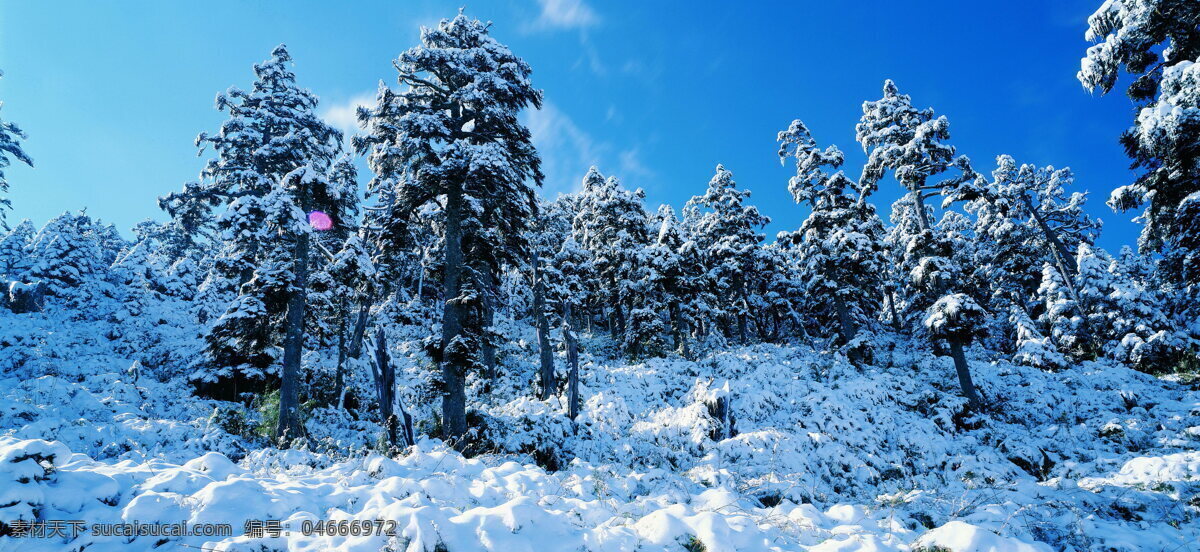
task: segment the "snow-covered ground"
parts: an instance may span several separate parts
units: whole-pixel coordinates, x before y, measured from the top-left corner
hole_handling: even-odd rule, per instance
[[[314,450],[278,450],[222,430],[211,415],[221,404],[191,397],[186,387],[137,370],[104,338],[103,325],[0,314],[0,520],[81,520],[89,530],[74,538],[0,538],[0,551],[219,550],[579,551],[584,550],[828,551],[947,550],[957,551],[1133,550],[1200,550],[1200,398],[1190,388],[1123,368],[1088,362],[1056,374],[978,358],[971,365],[989,410],[980,416],[965,416],[949,359],[937,359],[909,343],[882,340],[873,365],[860,371],[836,355],[818,353],[806,345],[737,347],[692,361],[657,358],[634,364],[585,354],[583,372],[585,406],[574,430],[559,402],[532,399],[529,343],[517,340],[502,349],[506,372],[486,394],[478,381],[471,390],[492,452],[468,459],[432,439],[391,458],[372,451],[379,427],[322,409],[309,420]],[[417,344],[396,340],[403,396],[423,425],[436,405],[425,388],[429,367],[416,356]],[[95,536],[93,523],[229,523],[234,536]],[[302,535],[306,522],[395,520],[370,526],[369,535]],[[736,435],[727,439],[708,406],[718,396],[729,397]],[[243,535],[247,520],[281,520],[290,534],[253,538]],[[602,352],[603,340],[592,340],[588,349]]]

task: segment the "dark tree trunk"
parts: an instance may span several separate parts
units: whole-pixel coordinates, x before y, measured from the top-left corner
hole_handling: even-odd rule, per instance
[[[442,418],[443,438],[456,444],[466,431],[465,375],[471,353],[464,342],[467,337],[464,325],[467,307],[460,298],[464,268],[462,224],[464,197],[461,189],[452,189],[447,195],[445,218],[445,256],[443,285],[444,297],[440,363],[443,387]]]
[[[487,375],[490,379],[496,378],[496,347],[491,335],[496,312],[496,301],[497,285],[495,276],[490,269],[483,269],[481,273],[481,289],[483,313],[484,337],[481,348],[482,361]]]
[[[969,370],[962,344],[958,339],[950,338],[949,341],[950,348],[956,371],[963,394],[968,400],[971,409],[977,412],[980,408],[980,403]]]
[[[573,319],[571,306],[568,302],[564,307],[563,320],[564,324],[563,331],[567,351],[568,377],[567,387],[568,403],[568,416],[572,421],[577,417],[580,405],[579,396],[579,375],[578,344],[573,329]]]
[[[338,394],[338,398],[336,406],[339,410],[344,408],[344,398],[346,389],[345,382],[345,366],[348,355],[347,347],[346,308],[346,301],[343,297],[340,301],[340,308],[338,314],[338,354],[335,378],[335,390]]]
[[[375,350],[375,362],[371,365],[380,409],[380,419],[386,430],[389,445],[397,447],[397,440],[398,420],[394,413],[395,397],[395,380],[394,367],[390,361],[387,342],[383,329],[379,328],[376,333]]]
[[[843,298],[835,293],[834,296],[834,305],[839,324],[839,333],[843,344],[847,344],[854,339],[857,333],[857,328],[850,316],[849,311]]]
[[[365,335],[372,299],[369,297],[363,297],[360,303],[354,326],[350,336],[350,341],[348,347],[348,357],[357,359],[361,357],[362,353],[362,346]]]
[[[299,437],[304,434],[303,426],[299,411],[299,376],[304,337],[304,328],[309,250],[309,235],[303,232],[297,239],[294,256],[294,273],[295,279],[289,291],[285,321],[285,332],[278,423],[275,435],[277,439],[290,439]]]
[[[627,321],[622,302],[618,300],[614,302],[612,310],[614,323],[612,328],[613,334],[613,339],[619,342],[623,340],[626,333],[627,325]],[[616,289],[616,281],[612,282],[613,289]]]
[[[671,302],[669,305],[669,312],[671,320],[672,332],[675,350],[681,354],[686,358],[690,357],[686,335],[686,323],[683,318],[678,302]]]
[[[1084,341],[1088,347],[1095,349],[1097,345],[1092,337],[1087,323],[1086,308],[1078,291],[1074,278],[1078,272],[1077,260],[1072,257],[1058,235],[1045,221],[1027,196],[1022,195],[1022,201],[1046,239],[1057,269],[1062,277],[1065,286],[1076,306],[1077,312],[1080,316],[1082,335]]]
[[[902,325],[896,308],[895,291],[890,288],[886,293],[885,299],[888,304],[892,324],[895,331],[899,333],[902,329]]]
[[[533,282],[533,308],[539,351],[539,381],[541,388],[540,400],[548,400],[555,390],[555,377],[551,347],[549,335],[550,329],[546,316],[545,291],[540,266],[540,260],[536,250],[532,256]]]

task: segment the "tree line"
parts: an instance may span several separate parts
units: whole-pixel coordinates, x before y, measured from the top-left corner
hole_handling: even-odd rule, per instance
[[[539,199],[540,159],[518,113],[542,105],[529,65],[490,35],[491,25],[461,14],[422,31],[420,42],[395,60],[399,88],[381,85],[373,105],[358,111],[361,132],[349,142],[316,114],[318,98],[297,84],[290,54],[282,44],[254,69],[254,86],[218,94],[216,108],[229,115],[215,134],[201,133],[196,144],[209,158],[199,178],[159,200],[171,220],[138,224],[132,243],[85,213],[65,213],[38,230],[25,221],[0,238],[0,274],[12,282],[42,282],[50,301],[77,310],[99,297],[119,298],[115,333],[131,336],[161,322],[161,304],[203,327],[203,354],[188,360],[187,376],[200,395],[231,400],[279,389],[278,439],[302,437],[301,400],[374,402],[388,417],[396,411],[384,335],[368,339],[369,328],[391,323],[426,327],[425,351],[437,370],[441,436],[456,443],[468,430],[467,378],[496,378],[500,312],[529,321],[538,339],[537,397],[548,399],[566,378],[567,416],[579,413],[580,335],[603,335],[629,359],[671,355],[687,357],[730,344],[809,342],[861,364],[872,364],[881,333],[905,335],[952,359],[961,392],[974,411],[988,406],[973,385],[968,350],[1053,371],[1101,357],[1154,373],[1195,368],[1200,328],[1200,171],[1196,165],[1200,84],[1200,8],[1183,1],[1121,0],[1089,19],[1093,40],[1078,78],[1088,87],[1109,92],[1122,70],[1136,77],[1128,93],[1139,105],[1134,126],[1121,138],[1141,175],[1108,201],[1117,210],[1144,208],[1138,253],[1126,247],[1114,256],[1095,244],[1102,225],[1087,215],[1069,169],[1026,164],[1003,154],[986,174],[953,147],[948,119],[915,102],[889,79],[878,99],[864,102],[854,136],[868,159],[852,173],[840,148],[819,143],[800,119],[778,132],[779,159],[794,172],[786,188],[808,214],[798,228],[765,240],[768,221],[727,168],[718,164],[708,185],[677,212],[669,205],[648,209],[644,194],[591,167],[577,192]],[[378,357],[376,398],[346,396],[348,373],[370,362],[368,349]],[[19,128],[0,121],[0,170],[13,158],[28,163]],[[881,186],[899,186],[902,194],[883,219],[871,199]],[[332,379],[322,379],[304,359],[314,351],[332,356]],[[149,366],[168,362],[160,345],[128,347]],[[371,176],[361,190],[354,156],[364,157]]]

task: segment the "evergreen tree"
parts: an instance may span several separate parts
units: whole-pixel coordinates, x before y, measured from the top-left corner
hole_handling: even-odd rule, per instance
[[[11,159],[15,159],[32,167],[34,162],[21,146],[21,141],[27,138],[26,134],[13,123],[0,120],[0,230],[9,230],[6,219],[6,210],[11,207],[11,202],[6,196],[9,189],[9,184],[3,171],[11,165]],[[1,78],[4,72],[0,71]],[[1,108],[4,102],[0,102]]]
[[[755,284],[749,280],[755,277],[753,270],[759,246],[765,236],[758,231],[770,222],[769,218],[761,215],[756,207],[743,204],[750,195],[749,190],[738,190],[731,173],[719,164],[705,194],[690,198],[684,211],[691,236],[703,249],[706,264],[710,273],[715,294],[720,298],[722,311],[736,323],[736,334],[741,343],[748,343],[748,319],[750,315],[749,291]]]
[[[1086,88],[1108,94],[1115,86],[1122,71],[1134,77],[1126,93],[1139,109],[1134,124],[1120,139],[1132,161],[1132,168],[1141,171],[1136,180],[1113,191],[1108,204],[1120,212],[1145,207],[1141,218],[1145,225],[1138,243],[1143,254],[1162,253],[1164,261],[1159,265],[1165,281],[1182,289],[1176,308],[1179,315],[1191,308],[1200,293],[1200,226],[1196,222],[1200,210],[1200,165],[1197,161],[1200,142],[1200,5],[1192,0],[1108,0],[1088,20],[1087,40],[1099,42],[1088,48],[1077,77]]]
[[[975,214],[976,274],[989,285],[992,300],[1007,304],[1027,304],[1040,282],[1040,267],[1048,261],[1060,274],[1068,292],[1075,297],[1074,276],[1077,272],[1074,252],[1081,243],[1092,243],[1101,226],[1100,222],[1089,217],[1084,210],[1086,193],[1076,192],[1066,195],[1065,189],[1073,183],[1070,169],[1040,168],[1028,164],[1018,166],[1012,156],[1002,155],[997,158],[997,168],[992,172],[993,180],[980,188],[967,206],[967,210]]]
[[[94,307],[101,298],[113,295],[109,278],[109,267],[116,252],[106,250],[100,238],[100,226],[89,216],[82,212],[75,214],[67,212],[52,219],[37,233],[30,247],[33,264],[29,271],[30,279],[45,282],[48,294],[59,299],[79,317],[101,314],[96,311],[87,311],[84,307]]]
[[[30,267],[29,249],[37,230],[29,220],[25,219],[0,239],[0,281],[20,281],[26,274]]]
[[[789,190],[797,203],[805,203],[811,208],[810,214],[795,233],[780,235],[780,242],[790,242],[795,249],[807,296],[814,299],[808,307],[821,312],[832,301],[833,313],[818,313],[822,318],[836,320],[842,344],[851,344],[860,328],[876,320],[881,301],[880,292],[887,264],[884,255],[884,228],[872,205],[866,202],[868,189],[861,189],[839,170],[844,160],[843,154],[834,145],[820,151],[803,122],[795,119],[788,129],[779,133],[781,161],[795,159],[796,175],[789,180]],[[826,168],[838,171],[830,176]]]
[[[253,66],[257,79],[249,92],[234,88],[217,96],[217,108],[230,114],[217,135],[202,133],[197,140],[202,152],[210,145],[215,153],[202,172],[201,181],[186,184],[183,191],[161,198],[160,204],[187,234],[207,236],[219,244],[217,256],[202,288],[201,323],[220,311],[207,336],[207,362],[194,375],[204,393],[227,398],[235,398],[239,387],[249,391],[261,390],[277,361],[283,361],[278,371],[282,386],[278,435],[293,437],[303,433],[297,417],[299,364],[302,347],[312,230],[304,214],[316,210],[339,216],[339,191],[327,174],[340,149],[341,134],[316,116],[317,96],[297,86],[294,73],[287,66],[293,60],[283,44],[273,50],[271,59]]]
[[[1051,371],[1063,369],[1068,365],[1068,360],[1055,346],[1049,337],[1043,335],[1039,327],[1022,308],[1014,305],[1010,317],[1010,321],[1016,329],[1015,346],[1015,352],[1013,356],[1013,362],[1024,365]]]
[[[645,193],[641,190],[630,191],[622,187],[616,177],[604,178],[595,167],[591,167],[584,178],[576,216],[573,221],[573,231],[576,241],[591,253],[591,264],[596,276],[592,284],[591,297],[597,302],[602,315],[606,313],[608,327],[614,340],[623,343],[628,324],[628,316],[633,307],[633,280],[638,264],[638,251],[649,242],[649,220],[643,204]]]
[[[885,173],[889,170],[906,191],[906,208],[900,213],[893,212],[893,221],[901,215],[900,225],[911,229],[903,241],[903,265],[910,279],[908,308],[927,306],[925,326],[936,337],[945,338],[954,360],[962,391],[974,408],[979,406],[963,349],[979,330],[966,325],[984,320],[981,308],[974,300],[957,290],[963,283],[954,278],[963,272],[962,267],[954,266],[954,244],[935,229],[925,199],[938,194],[944,195],[943,208],[956,198],[965,196],[963,188],[974,184],[975,174],[965,156],[955,157],[955,148],[943,142],[949,138],[949,123],[945,117],[936,117],[932,109],[917,110],[908,95],[900,94],[895,84],[889,79],[885,83],[881,100],[864,102],[862,118],[856,128],[857,139],[869,156],[859,181],[864,190],[874,191]],[[956,168],[958,174],[935,182],[929,180]]]
[[[394,218],[384,222],[390,228],[402,227],[416,210],[443,197],[442,209],[444,256],[442,291],[445,297],[441,339],[431,352],[441,367],[443,392],[442,425],[445,438],[459,439],[466,431],[465,376],[484,364],[480,352],[486,338],[484,294],[494,289],[501,260],[523,258],[526,247],[523,233],[535,211],[534,189],[528,182],[541,183],[540,162],[530,140],[530,133],[516,118],[522,108],[541,105],[541,93],[529,84],[530,67],[488,34],[488,24],[460,15],[440,22],[436,28],[422,28],[421,44],[403,53],[395,62],[404,91],[381,94],[377,106],[359,115],[373,132],[356,144],[386,173],[377,175],[376,192],[389,203],[385,208]]]

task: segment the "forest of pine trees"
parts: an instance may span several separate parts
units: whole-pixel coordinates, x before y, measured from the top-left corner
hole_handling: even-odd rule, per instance
[[[350,140],[317,116],[318,98],[304,87],[304,65],[281,44],[247,74],[249,89],[232,88],[216,97],[224,122],[196,139],[206,164],[198,178],[158,200],[169,219],[139,224],[129,237],[85,212],[66,212],[37,229],[26,220],[10,228],[4,217],[9,201],[0,195],[0,280],[7,282],[5,305],[16,313],[38,308],[116,322],[111,333],[148,373],[187,379],[198,396],[248,403],[266,398],[279,402],[271,438],[282,445],[304,436],[304,405],[321,404],[363,413],[388,427],[390,442],[411,441],[411,418],[397,401],[383,328],[408,327],[422,343],[428,363],[437,426],[425,429],[465,450],[473,424],[470,387],[506,378],[503,351],[513,321],[533,326],[538,351],[527,394],[544,400],[561,395],[572,421],[580,409],[581,336],[630,359],[695,355],[726,346],[770,342],[815,344],[860,366],[871,363],[882,334],[904,335],[954,362],[957,389],[980,413],[990,406],[973,382],[968,353],[1055,372],[1085,360],[1106,359],[1154,374],[1197,370],[1200,355],[1200,4],[1187,0],[1119,0],[1089,19],[1092,40],[1078,78],[1088,90],[1110,93],[1123,72],[1135,76],[1126,92],[1139,109],[1121,140],[1138,175],[1107,199],[1113,210],[1140,210],[1143,227],[1137,250],[1105,251],[1095,243],[1102,226],[1083,209],[1089,197],[1067,168],[1026,164],[1009,156],[973,161],[955,147],[950,121],[890,80],[863,103],[859,121],[847,120],[867,160],[851,168],[839,147],[819,141],[799,118],[778,132],[779,158],[792,174],[768,185],[786,187],[806,217],[796,229],[769,236],[750,190],[736,182],[736,167],[716,164],[711,181],[692,183],[693,197],[684,206],[647,206],[645,193],[592,166],[576,192],[543,199],[541,162],[519,113],[543,105],[529,65],[491,35],[491,25],[461,14],[422,31],[420,41],[395,60],[396,81],[357,114],[361,132]],[[2,170],[14,161],[32,166],[21,128],[0,119],[0,194],[10,186]],[[175,335],[200,330],[201,350],[183,351],[171,346]],[[901,198],[884,211],[871,197],[883,186],[900,187]],[[359,187],[358,157],[370,168]]]

